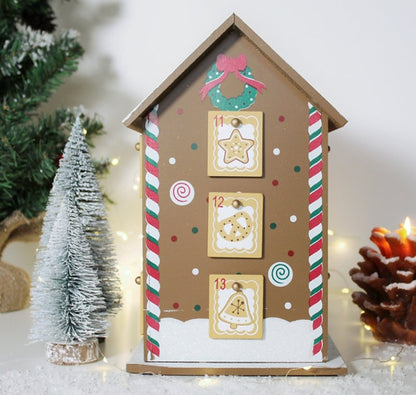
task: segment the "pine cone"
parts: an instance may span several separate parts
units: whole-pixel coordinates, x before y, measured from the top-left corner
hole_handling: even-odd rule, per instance
[[[370,327],[375,338],[382,341],[402,343],[416,345],[416,257],[399,255],[394,257],[392,253],[395,248],[390,249],[379,240],[375,242],[374,231],[371,238],[379,247],[382,254],[369,247],[362,247],[359,252],[365,261],[358,263],[359,268],[350,269],[350,276],[357,285],[366,292],[354,292],[352,296],[353,302],[362,309],[361,320]],[[397,238],[390,233],[384,238],[383,243],[392,239],[397,245]]]

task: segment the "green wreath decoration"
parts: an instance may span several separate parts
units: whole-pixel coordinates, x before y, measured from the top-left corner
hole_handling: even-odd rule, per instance
[[[211,101],[212,105],[222,111],[233,111],[245,109],[252,105],[254,103],[257,93],[257,89],[251,86],[246,83],[244,85],[244,91],[240,95],[236,97],[226,98],[222,93],[220,87],[221,87],[221,83],[216,85],[213,89],[209,91],[208,95]],[[217,68],[215,63],[209,71],[207,75],[206,83],[218,77],[220,73]],[[240,73],[248,78],[253,78],[251,70],[247,65],[245,70]]]
[[[202,96],[202,101],[208,95],[213,106],[223,111],[236,111],[247,108],[254,103],[258,89],[261,93],[265,86],[262,82],[258,81],[253,78],[251,69],[247,65],[245,55],[239,55],[236,59],[220,54],[217,59],[208,72],[205,84],[199,92]],[[224,97],[221,91],[221,84],[227,77],[229,73],[235,73],[237,77],[244,83],[244,90],[240,96],[228,98]]]

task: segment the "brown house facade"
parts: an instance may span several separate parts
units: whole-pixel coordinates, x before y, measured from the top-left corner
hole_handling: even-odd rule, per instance
[[[143,225],[144,245],[143,282],[144,362],[218,363],[323,362],[328,356],[327,311],[327,178],[328,132],[343,126],[347,122],[339,113],[236,16],[232,15],[150,96],[124,120],[125,125],[140,132],[143,176]]]

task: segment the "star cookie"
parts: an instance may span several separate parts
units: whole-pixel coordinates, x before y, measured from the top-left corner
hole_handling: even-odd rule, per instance
[[[242,163],[247,164],[249,160],[248,152],[253,145],[254,145],[254,141],[250,139],[244,139],[238,129],[234,129],[229,138],[218,141],[219,146],[225,151],[224,160],[225,163],[228,164],[235,160],[239,161]]]

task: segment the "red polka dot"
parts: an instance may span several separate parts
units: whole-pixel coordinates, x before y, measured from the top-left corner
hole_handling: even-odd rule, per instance
[[[177,110],[177,114],[180,115],[182,115],[184,111],[182,108],[178,108]]]
[[[277,186],[279,183],[277,179],[275,179],[272,181],[272,185],[274,186]]]
[[[174,304],[173,302],[173,307],[174,309],[178,309],[179,307],[179,303],[175,302]]]
[[[289,257],[294,256],[294,251],[293,250],[289,250],[288,252],[288,256],[291,256]]]
[[[284,122],[285,121],[285,117],[282,115],[280,115],[278,119],[280,123],[281,122]]]
[[[174,242],[176,242],[178,238],[176,238],[178,237],[174,235],[171,237],[171,241]]]

